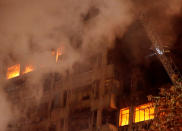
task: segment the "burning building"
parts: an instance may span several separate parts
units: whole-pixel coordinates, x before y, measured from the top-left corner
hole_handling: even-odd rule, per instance
[[[157,95],[160,87],[164,86],[168,87],[173,84],[168,74],[160,60],[153,50],[150,49],[152,43],[146,34],[145,29],[139,21],[135,21],[129,28],[123,37],[116,39],[114,48],[108,50],[107,48],[103,49],[102,52],[88,56],[86,61],[74,63],[72,72],[67,72],[64,76],[60,73],[54,72],[44,74],[43,80],[43,91],[40,102],[38,104],[34,102],[34,98],[31,94],[27,94],[32,87],[36,88],[37,84],[32,86],[26,85],[26,80],[38,70],[31,65],[26,66],[22,70],[20,64],[13,65],[7,69],[7,83],[4,89],[8,94],[8,98],[21,112],[20,117],[8,124],[8,130],[13,131],[41,131],[39,130],[48,131],[88,131],[92,130],[113,131],[138,130],[139,125],[147,129],[150,127],[150,122],[154,117],[154,108],[151,103],[148,102],[147,97],[149,94]],[[51,54],[56,58],[56,64],[64,62],[64,56],[67,53],[61,53],[60,48]],[[135,44],[136,47],[133,52],[130,44]],[[136,35],[139,40],[135,41],[134,39]],[[138,55],[140,55],[140,59],[138,59]],[[61,55],[62,59],[58,59]],[[160,52],[159,55],[163,55]]]
[[[128,10],[125,10],[125,6],[120,7],[118,3],[108,3],[104,1],[95,4],[92,0],[86,7],[81,8],[80,4],[69,8],[68,15],[63,15],[64,19],[51,23],[51,20],[56,18],[62,13],[64,14],[67,10],[63,7],[49,11],[48,23],[40,22],[38,18],[42,15],[39,8],[33,6],[37,13],[31,10],[29,15],[34,14],[41,15],[35,19],[38,24],[40,28],[33,30],[34,33],[42,38],[43,44],[39,45],[40,39],[30,39],[27,45],[22,49],[28,49],[25,51],[17,48],[18,51],[13,50],[11,46],[7,47],[11,50],[9,54],[3,55],[3,59],[0,57],[4,65],[0,68],[1,74],[0,83],[2,80],[3,90],[7,95],[6,97],[11,106],[13,116],[8,122],[6,130],[11,131],[138,131],[141,127],[148,130],[154,117],[155,109],[152,103],[147,100],[147,95],[158,95],[161,87],[167,88],[176,84],[175,81],[180,75],[181,67],[181,32],[176,28],[178,38],[175,44],[167,49],[165,47],[160,32],[157,34],[158,30],[153,31],[153,27],[156,23],[150,19],[146,19],[144,14],[137,13],[137,18],[131,20],[128,16]],[[153,14],[149,10],[142,7],[146,12],[149,11],[146,16]],[[53,45],[58,41],[67,43],[62,45],[60,43]],[[41,9],[49,9],[49,4]],[[133,6],[125,3],[129,9]],[[42,29],[43,35],[38,33]],[[58,5],[54,3],[51,8]],[[162,36],[169,35],[165,32]],[[123,12],[123,16],[117,12]],[[42,27],[49,27],[44,30]],[[28,57],[32,57],[29,62]],[[52,27],[48,25],[57,25]],[[20,50],[25,53],[19,53]],[[105,21],[106,25],[102,26]],[[160,29],[157,25],[156,29]],[[44,33],[48,30],[48,34]],[[51,33],[49,32],[51,27]]]

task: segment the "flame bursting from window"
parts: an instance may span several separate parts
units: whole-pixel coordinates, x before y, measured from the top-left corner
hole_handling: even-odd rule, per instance
[[[8,68],[6,76],[7,80],[8,79],[14,78],[20,76],[20,68],[20,64],[15,64],[17,65],[14,65]],[[52,55],[56,57],[56,63],[58,63],[59,59],[59,58],[63,53],[62,48],[57,48],[56,51],[52,51]],[[21,74],[26,74],[30,72],[34,71],[34,66],[32,65],[26,65],[26,66],[22,73]]]
[[[35,68],[31,65],[27,65],[24,70],[22,74],[25,74],[33,71],[34,69]]]
[[[16,64],[16,65],[9,67],[7,71],[7,77],[6,75],[7,79],[15,78],[13,77],[18,77],[20,74],[20,64]]]
[[[57,49],[52,51],[52,56],[56,56],[56,64],[58,62],[59,58],[63,53],[63,49],[62,51],[63,48],[57,48]]]
[[[63,55],[62,54],[62,52],[61,48],[58,48],[56,52],[56,64],[58,62],[59,56]]]

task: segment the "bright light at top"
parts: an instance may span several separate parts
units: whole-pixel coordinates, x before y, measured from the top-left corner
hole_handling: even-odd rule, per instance
[[[163,55],[163,51],[162,51],[158,48],[156,48],[157,53],[161,55]]]

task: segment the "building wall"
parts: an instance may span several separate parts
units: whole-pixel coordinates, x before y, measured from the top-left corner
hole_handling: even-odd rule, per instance
[[[73,131],[113,131],[138,130],[138,125],[143,124],[143,126],[147,126],[147,125],[142,122],[137,124],[133,122],[134,115],[133,111],[136,106],[147,102],[147,95],[151,93],[155,95],[158,91],[158,87],[154,85],[149,85],[144,69],[149,70],[144,65],[140,65],[141,60],[136,63],[132,61],[134,57],[128,52],[125,54],[121,53],[126,49],[122,42],[110,52],[104,48],[102,54],[96,54],[88,58],[88,62],[84,63],[76,63],[73,66],[73,70],[68,72],[63,76],[58,73],[50,73],[46,74],[43,83],[43,94],[38,103],[35,101],[36,93],[28,93],[32,91],[36,92],[39,85],[29,84],[26,81],[31,74],[27,74],[27,76],[22,76],[8,81],[4,89],[8,94],[9,99],[18,109],[21,113],[20,117],[16,119],[9,124],[8,130],[11,131]],[[120,108],[130,107],[130,111],[129,125],[125,126],[119,127],[119,116]],[[145,63],[149,64],[148,60],[145,60]],[[143,54],[141,58],[146,58]],[[155,80],[159,78],[151,78]],[[136,43],[142,43],[143,41]],[[130,61],[132,63],[126,63]],[[133,33],[128,33],[129,35]]]
[[[13,79],[9,81],[5,88],[9,95],[8,97],[11,102],[15,104],[22,113],[19,118],[11,122],[8,130],[13,131],[17,130],[20,131],[73,131],[81,131],[79,130],[88,131],[102,130],[104,131],[117,130],[117,113],[118,113],[116,100],[119,87],[118,81],[114,77],[114,70],[113,65],[107,65],[107,52],[103,50],[103,53],[98,55],[91,64],[83,65],[78,63],[74,66],[75,70],[68,75],[63,77],[58,73],[51,73],[46,75],[43,85],[43,94],[39,103],[35,103],[34,97],[27,93],[30,88],[37,88],[35,84],[34,87],[26,86],[26,79],[28,79],[28,75]]]

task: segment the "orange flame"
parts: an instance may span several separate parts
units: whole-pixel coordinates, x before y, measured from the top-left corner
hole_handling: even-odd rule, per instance
[[[10,78],[18,77],[20,74],[20,64],[16,64],[16,65],[9,67],[7,71],[7,79],[12,79]]]
[[[58,62],[59,56],[63,55],[62,54],[61,48],[58,48],[56,52],[56,64]]]
[[[15,64],[17,65],[14,65],[8,68],[6,76],[8,80],[9,79],[20,76],[20,64]],[[57,63],[59,59],[59,55],[60,57],[63,53],[62,50],[64,49],[62,48],[57,48],[57,50],[52,50],[52,52],[51,52],[53,56],[56,56],[56,63]],[[34,70],[34,66],[30,65],[27,65],[23,71],[24,72],[21,72],[22,75],[33,71]]]
[[[27,65],[24,70],[22,74],[25,74],[33,71],[34,69],[35,68],[31,65]]]
[[[63,48],[57,48],[56,50],[52,50],[51,54],[53,55],[51,56],[56,56],[56,63],[57,63],[59,59],[59,55],[60,56],[63,54],[62,49]]]

